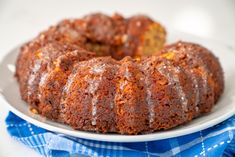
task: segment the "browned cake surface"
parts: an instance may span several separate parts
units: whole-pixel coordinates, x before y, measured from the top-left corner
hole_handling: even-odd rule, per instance
[[[98,13],[89,15],[80,19],[70,20],[65,20],[43,32],[33,40],[22,46],[16,65],[16,76],[18,80],[22,97],[27,103],[41,114],[47,118],[67,124],[78,130],[94,131],[103,133],[112,132],[123,134],[141,134],[174,127],[189,121],[203,113],[209,112],[218,100],[224,88],[223,72],[218,60],[210,51],[200,45],[184,42],[180,42],[164,47],[166,33],[163,27],[146,16],[134,16],[129,18],[125,18],[117,14],[110,16]]]

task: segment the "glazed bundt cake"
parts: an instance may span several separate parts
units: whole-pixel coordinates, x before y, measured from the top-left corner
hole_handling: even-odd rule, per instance
[[[70,20],[64,20],[57,25],[51,27],[33,40],[22,46],[16,65],[16,76],[20,86],[21,97],[35,110],[40,114],[50,119],[67,124],[78,130],[93,131],[104,133],[110,132],[124,134],[138,134],[152,132],[163,129],[168,129],[179,125],[189,121],[203,113],[209,112],[218,100],[224,88],[223,72],[218,60],[210,51],[200,45],[184,42],[180,42],[164,47],[166,33],[163,27],[146,16],[135,16],[128,18],[124,18],[120,15],[116,14],[111,17],[99,13],[89,15],[80,19]]]

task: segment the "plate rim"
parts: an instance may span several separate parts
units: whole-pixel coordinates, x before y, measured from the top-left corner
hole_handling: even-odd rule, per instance
[[[0,98],[8,109],[15,114],[21,118],[34,125],[53,132],[60,133],[71,136],[90,140],[109,142],[122,142],[126,143],[137,142],[145,142],[150,141],[167,139],[181,136],[186,135],[209,128],[231,117],[235,114],[235,110],[231,110],[231,111],[216,119],[211,119],[209,125],[205,123],[200,124],[200,127],[186,128],[185,127],[183,131],[180,131],[174,130],[174,134],[170,132],[166,132],[156,133],[158,132],[148,134],[138,135],[131,135],[111,134],[104,134],[92,132],[76,130],[66,130],[68,129],[58,127],[45,123],[26,115],[26,114],[22,113],[11,105],[8,102],[4,97],[0,91]],[[153,138],[154,134],[158,134],[158,138]]]

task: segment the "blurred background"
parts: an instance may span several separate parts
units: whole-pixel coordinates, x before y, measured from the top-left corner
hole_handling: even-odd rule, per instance
[[[185,32],[197,36],[223,43],[235,50],[235,0],[155,0],[111,0],[85,0],[22,0],[18,1],[14,0],[0,0],[0,59],[10,50],[17,45],[30,39],[49,26],[65,18],[76,18],[92,12],[100,11],[104,13],[111,14],[118,12],[127,16],[135,14],[145,14],[153,18],[165,26],[167,30]],[[0,110],[0,156],[39,156],[38,154],[22,145],[10,138],[6,132],[4,124],[4,119],[9,111],[2,106]]]
[[[35,36],[40,31],[48,27],[49,25],[54,24],[64,18],[68,18],[79,17],[91,12],[101,11],[105,13],[111,14],[115,12],[119,12],[127,16],[140,13],[149,15],[169,29],[173,29],[212,39],[221,41],[227,44],[235,45],[235,0],[153,0],[132,0],[126,1],[122,0],[116,1],[102,0],[96,1],[88,0],[84,1],[74,0],[42,0],[38,1],[30,0],[22,0],[18,1],[12,0],[0,0],[0,35],[1,47],[7,45],[13,46],[16,44]]]

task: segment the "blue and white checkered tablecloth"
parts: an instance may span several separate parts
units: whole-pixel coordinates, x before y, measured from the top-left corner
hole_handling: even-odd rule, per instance
[[[51,157],[85,156],[100,157],[142,157],[173,156],[186,157],[190,156],[194,157],[205,156],[211,157],[224,156],[230,157],[235,156],[235,140],[234,136],[235,132],[235,116],[213,127],[192,134],[179,137],[148,142],[128,143],[117,143],[94,141],[70,137],[52,132],[35,126],[24,120],[10,112],[6,119],[8,133],[16,140],[22,143],[40,153],[41,155]]]

